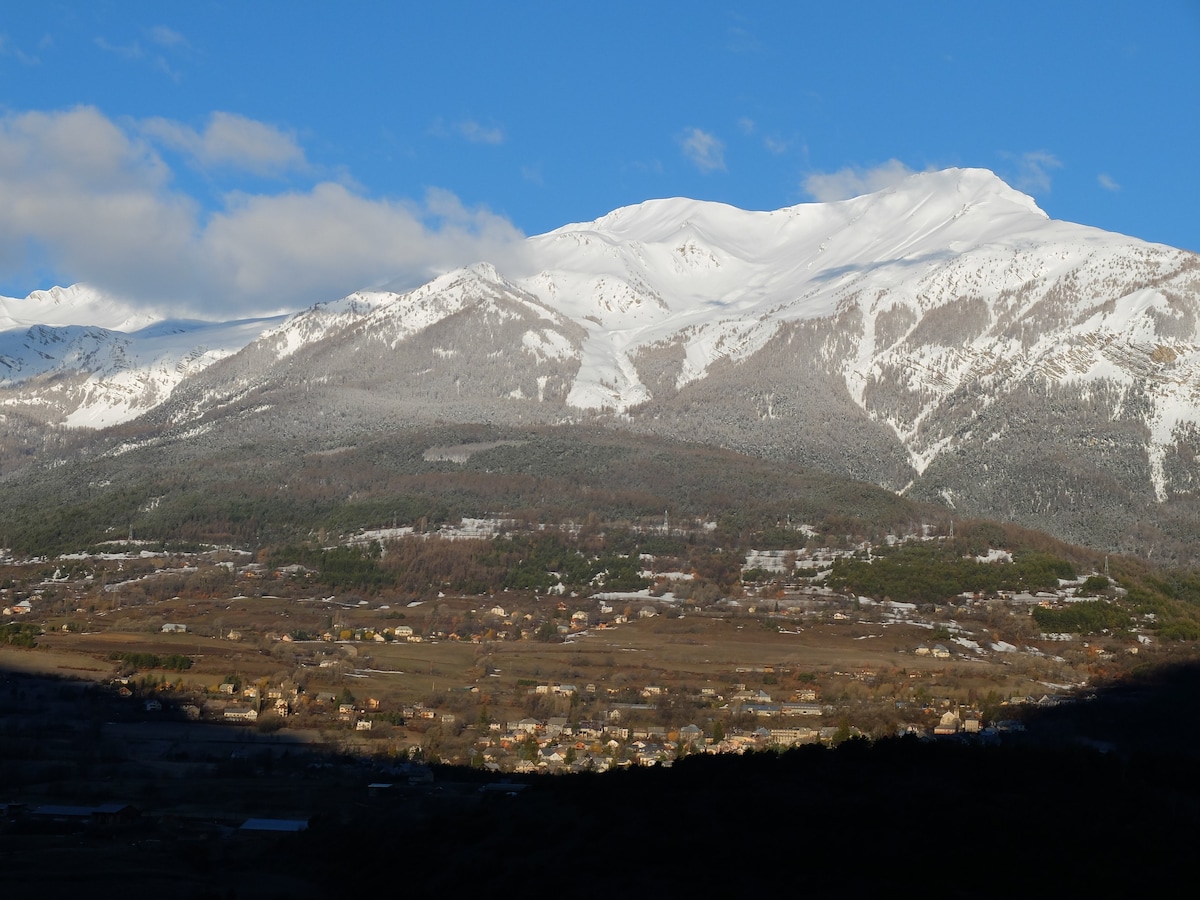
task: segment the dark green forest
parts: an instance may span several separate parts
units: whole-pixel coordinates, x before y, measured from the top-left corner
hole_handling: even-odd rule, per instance
[[[591,521],[634,526],[661,522],[665,513],[676,523],[718,522],[726,545],[750,541],[803,540],[785,522],[807,522],[842,541],[907,531],[922,525],[945,528],[946,510],[909,501],[871,485],[708,447],[604,431],[563,428],[521,432],[472,429],[410,430],[337,450],[272,443],[266,437],[215,458],[207,448],[188,445],[132,451],[120,456],[80,457],[72,466],[25,472],[21,478],[0,482],[0,503],[6,511],[3,541],[21,555],[50,555],[82,549],[129,535],[175,547],[207,543],[253,548],[314,539],[327,544],[360,530],[396,523],[426,530],[467,517],[500,516],[533,525]],[[464,463],[423,459],[423,448],[464,440],[493,441],[501,437],[513,441],[471,455]]]
[[[1026,552],[1015,555],[1011,563],[983,562],[959,554],[956,544],[911,543],[880,551],[870,559],[839,559],[834,562],[830,580],[830,587],[876,598],[924,604],[942,603],[962,593],[977,593],[992,595],[999,591],[1032,591],[1057,589],[1060,579],[1075,579],[1075,569],[1069,561],[1046,553]]]

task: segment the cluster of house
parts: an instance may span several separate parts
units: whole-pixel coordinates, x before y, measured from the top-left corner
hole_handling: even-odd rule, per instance
[[[737,753],[768,747],[833,741],[839,729],[832,727],[806,727],[793,724],[747,730],[719,725],[711,735],[695,724],[664,726],[649,724],[626,725],[625,720],[654,710],[653,702],[670,692],[660,685],[646,685],[637,692],[647,703],[612,702],[599,720],[572,722],[565,717],[529,718],[504,723],[494,722],[475,741],[472,750],[484,767],[496,771],[529,772],[604,771],[612,767],[667,764],[689,753]],[[726,702],[728,711],[766,717],[818,717],[830,711],[818,703],[816,689],[800,689],[790,701],[775,703],[767,693],[736,683],[728,699],[716,693],[716,688],[702,687],[698,701]],[[566,697],[580,692],[574,684],[540,684],[530,690],[535,694]],[[584,693],[596,693],[595,684],[584,685]]]
[[[551,773],[563,771],[604,771],[616,767],[667,765],[684,755],[696,753],[741,753],[764,748],[836,741],[840,729],[836,727],[762,727],[752,730],[732,728],[708,735],[699,725],[667,726],[644,725],[628,728],[615,721],[569,723],[565,718],[552,717],[545,720],[528,718],[515,722],[495,723],[475,741],[472,752],[479,755],[482,766],[490,770],[523,773]]]
[[[942,643],[937,643],[931,648],[924,644],[919,645],[914,652],[916,656],[929,657],[936,659],[950,659],[951,653]]]
[[[317,635],[324,642],[383,642],[402,641],[418,643],[428,640],[469,640],[478,644],[484,640],[533,639],[538,631],[538,618],[532,613],[506,610],[503,606],[497,605],[485,610],[468,635],[433,628],[423,633],[417,632],[409,625],[374,627],[333,627]],[[559,601],[555,610],[557,621],[553,630],[560,636],[575,634],[591,628],[602,629],[629,622],[629,614],[616,612],[608,602],[600,599],[593,613],[583,609],[571,610],[564,601]],[[639,617],[650,617],[659,612],[652,604],[646,604],[635,613]],[[298,639],[294,635],[278,635],[266,634],[267,639],[278,639],[290,642]]]
[[[982,726],[980,717],[976,714],[964,714],[958,710],[951,710],[944,713],[940,718],[938,723],[934,728],[934,734],[940,736],[963,733],[968,734],[979,734]]]
[[[218,687],[216,696],[203,700],[200,704],[190,703],[182,707],[184,713],[190,720],[197,720],[206,715],[232,723],[255,723],[261,714],[270,710],[283,719],[294,712],[303,692],[295,682],[286,681],[281,684],[265,687],[255,684],[240,686],[232,682],[221,683]],[[146,699],[146,711],[154,711],[162,708],[156,699]]]
[[[817,696],[815,689],[803,689],[796,691],[790,701],[775,702],[768,693],[760,689],[754,690],[747,689],[744,685],[736,685],[730,700],[733,712],[753,714],[758,717],[768,718],[778,716],[796,716],[809,717],[820,716],[833,712],[832,707],[822,705],[816,702]]]
[[[287,680],[279,685],[262,688],[257,685],[248,685],[239,689],[232,683],[222,683],[218,688],[218,696],[205,700],[204,707],[186,706],[184,711],[192,718],[198,718],[202,715],[219,716],[226,722],[256,722],[261,714],[270,711],[282,719],[302,711],[324,713],[352,727],[357,731],[372,731],[374,723],[373,714],[382,712],[381,700],[368,697],[362,704],[346,700],[331,692],[304,693],[296,683]],[[433,720],[443,725],[456,723],[457,717],[454,713],[426,707],[423,703],[418,702],[399,711],[404,720],[414,719]]]

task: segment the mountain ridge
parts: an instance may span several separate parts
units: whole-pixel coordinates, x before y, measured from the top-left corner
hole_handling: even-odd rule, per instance
[[[1016,519],[1075,540],[1119,547],[1138,540],[1139,516],[1156,522],[1172,503],[1191,534],[1197,478],[1190,461],[1200,449],[1200,256],[1048,217],[1033,201],[986,170],[960,169],[914,175],[882,191],[847,200],[759,212],[682,198],[651,200],[527,239],[521,261],[502,271],[488,262],[449,272],[411,291],[366,291],[242,329],[246,344],[203,356],[170,385],[123,407],[124,421],[141,412],[154,427],[187,430],[280,405],[313,422],[330,413],[370,428],[439,421],[523,424],[599,422],[827,469],[974,514]],[[1111,507],[1116,525],[1099,529],[1085,520]],[[63,421],[86,425],[84,415],[68,413]],[[1016,476],[1023,465],[1036,476],[1023,483]],[[0,390],[18,392],[21,384],[9,378]],[[93,405],[107,402],[93,384]],[[1086,495],[1101,497],[1089,511]]]

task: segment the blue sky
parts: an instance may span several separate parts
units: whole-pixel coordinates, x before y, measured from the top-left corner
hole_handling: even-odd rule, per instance
[[[1200,252],[1200,2],[818,3],[504,3],[122,2],[45,2],[0,10],[0,295],[17,296],[58,283],[85,281],[147,304],[211,316],[295,308],[390,280],[415,284],[439,270],[485,258],[502,262],[518,239],[650,198],[684,195],[762,210],[865,192],[911,171],[952,166],[989,167],[1053,216]]]

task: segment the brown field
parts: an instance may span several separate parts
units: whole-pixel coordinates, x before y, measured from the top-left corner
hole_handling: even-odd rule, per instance
[[[32,650],[22,649],[0,644],[0,670],[11,671],[27,674],[47,674],[62,677],[75,677],[93,680],[101,680],[111,677],[114,671],[113,664],[86,656],[69,649],[58,650],[40,646]]]
[[[308,666],[301,671],[310,693],[349,686],[356,695],[375,697],[388,703],[405,704],[457,689],[475,688],[498,706],[517,705],[529,687],[518,682],[594,684],[598,689],[627,686],[700,687],[755,682],[754,676],[736,670],[772,667],[780,674],[810,672],[822,678],[905,672],[929,678],[955,670],[955,677],[996,687],[1014,686],[1022,680],[1012,668],[988,661],[954,661],[951,665],[903,652],[930,638],[927,630],[913,627],[816,624],[791,633],[764,626],[758,619],[690,616],[633,621],[617,628],[593,630],[561,643],[432,641],[421,643],[297,643],[291,646],[334,654],[345,664],[339,673]],[[33,651],[0,647],[0,665],[14,669],[102,679],[116,674],[119,664],[109,654],[124,652],[188,655],[194,668],[166,676],[193,688],[211,688],[233,673],[248,681],[275,677],[292,669],[289,661],[272,656],[272,647],[260,641],[234,641],[190,634],[108,631],[97,633],[47,633]]]

